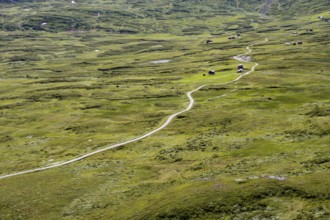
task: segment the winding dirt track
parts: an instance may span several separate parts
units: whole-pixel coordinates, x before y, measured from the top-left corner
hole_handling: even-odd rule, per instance
[[[207,84],[199,87],[191,91],[187,92],[187,96],[189,99],[189,104],[187,108],[174,114],[170,115],[163,125],[143,135],[133,139],[106,147],[78,157],[70,160],[69,161],[61,162],[51,165],[43,167],[33,169],[0,176],[0,179],[31,173],[35,172],[42,171],[58,167],[73,163],[83,159],[102,152],[122,146],[126,145],[127,144],[135,142],[150,136],[168,126],[175,117],[192,109],[193,106],[195,102],[191,94],[199,90],[208,85]],[[242,77],[247,75],[254,71],[255,69],[259,64],[255,63],[251,70],[243,74],[241,74],[235,79],[231,81],[223,83],[215,84],[213,85],[220,85],[229,84],[237,81],[241,79]],[[248,52],[244,54],[246,55],[252,52],[253,51],[249,48],[254,45],[256,44],[252,44],[252,45],[246,47],[246,48]],[[265,39],[265,43],[269,40]],[[233,91],[229,91],[228,93],[229,93]],[[236,59],[235,57],[232,58]]]

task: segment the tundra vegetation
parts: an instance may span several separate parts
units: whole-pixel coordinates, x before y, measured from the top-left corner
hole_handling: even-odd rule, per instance
[[[330,156],[330,99],[330,51],[329,24],[324,18],[330,18],[330,2],[325,0],[273,0],[202,1],[194,0],[142,0],[82,1],[44,0],[0,0],[0,175],[41,167],[69,160],[84,154],[139,136],[160,126],[168,116],[186,108],[189,101],[184,93],[205,84],[209,85],[193,94],[196,102],[192,110],[176,117],[168,127],[150,137],[128,145],[101,153],[72,164],[40,172],[0,179],[0,219],[243,219],[330,219],[329,176]],[[246,53],[245,47],[252,44],[251,63],[244,63],[244,71],[250,70],[256,61],[259,65],[251,74],[234,83],[220,84],[238,78],[237,61],[231,57]],[[215,70],[215,75],[208,75],[209,70]],[[303,44],[291,45],[300,40]]]

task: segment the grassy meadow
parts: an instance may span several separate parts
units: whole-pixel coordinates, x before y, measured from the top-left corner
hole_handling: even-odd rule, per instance
[[[168,1],[152,0],[148,4],[144,1],[82,1],[72,4],[62,1],[17,1],[13,3],[0,2],[0,144],[0,176],[63,162],[93,151],[142,135],[162,125],[169,115],[186,108],[189,102],[185,93],[207,83],[203,89],[193,94],[196,102],[192,110],[176,117],[169,126],[148,138],[92,156],[74,163],[45,171],[0,179],[0,219],[230,219],[234,220],[253,219],[287,220],[330,219],[329,185],[330,148],[330,86],[330,51],[329,24],[320,20],[318,16],[330,17],[329,2],[318,0],[311,6],[305,1],[276,0],[271,6],[266,18],[260,17],[265,1]],[[237,66],[240,62],[231,57],[247,52],[245,47],[252,44],[252,62],[244,64],[245,72],[249,71],[256,61],[259,65],[254,72],[233,83],[223,84],[238,77]],[[215,70],[215,75],[208,75],[209,70]],[[236,36],[236,40],[228,40],[229,36]],[[303,45],[291,45],[300,40]]]

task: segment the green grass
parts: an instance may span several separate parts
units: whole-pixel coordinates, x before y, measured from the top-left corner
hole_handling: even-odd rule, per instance
[[[329,96],[329,24],[318,20],[318,16],[330,16],[329,5],[323,1],[274,1],[268,19],[259,17],[264,1],[239,1],[239,9],[234,2],[219,1],[216,5],[213,1],[155,1],[96,1],[80,1],[75,5],[62,1],[7,3],[1,2],[0,65],[0,175],[31,169],[65,161],[110,145],[133,138],[157,128],[172,114],[186,108],[188,101],[185,93],[201,85],[208,85],[193,95],[196,103],[193,109],[177,117],[167,128],[141,141],[101,153],[72,164],[45,171],[0,180],[0,219],[289,219],[328,219],[330,215],[329,192]],[[231,84],[220,84],[237,78],[236,68],[239,63],[231,57],[246,52],[245,47],[253,43],[251,56],[259,65],[254,72]],[[302,40],[304,45],[293,46],[284,43]],[[169,59],[168,63],[154,64],[150,61]],[[241,32],[241,37],[233,41],[227,38]],[[245,63],[246,72],[253,67],[254,63]],[[207,74],[209,70],[216,70],[214,77]],[[39,30],[42,21],[50,23]],[[313,29],[313,33],[306,34],[306,29]],[[214,41],[206,45],[207,38]],[[100,10],[101,17],[95,17]]]

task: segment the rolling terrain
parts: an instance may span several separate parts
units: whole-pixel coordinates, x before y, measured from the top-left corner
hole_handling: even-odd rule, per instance
[[[329,75],[330,63],[329,33],[330,3],[325,0],[278,0],[206,1],[190,0],[172,1],[168,0],[58,1],[0,0],[0,176],[51,166],[55,168],[0,179],[0,219],[257,219],[330,219],[329,189],[330,141],[330,99]],[[243,54],[252,60],[244,64],[243,78],[236,70],[240,62],[233,58]],[[151,136],[105,151],[100,149],[137,138],[150,133]],[[97,151],[101,152],[62,166],[57,165]],[[188,99],[186,94],[189,90],[195,92]],[[157,133],[151,132],[165,124]],[[173,121],[165,123],[172,114]],[[215,75],[207,74],[214,69]]]

